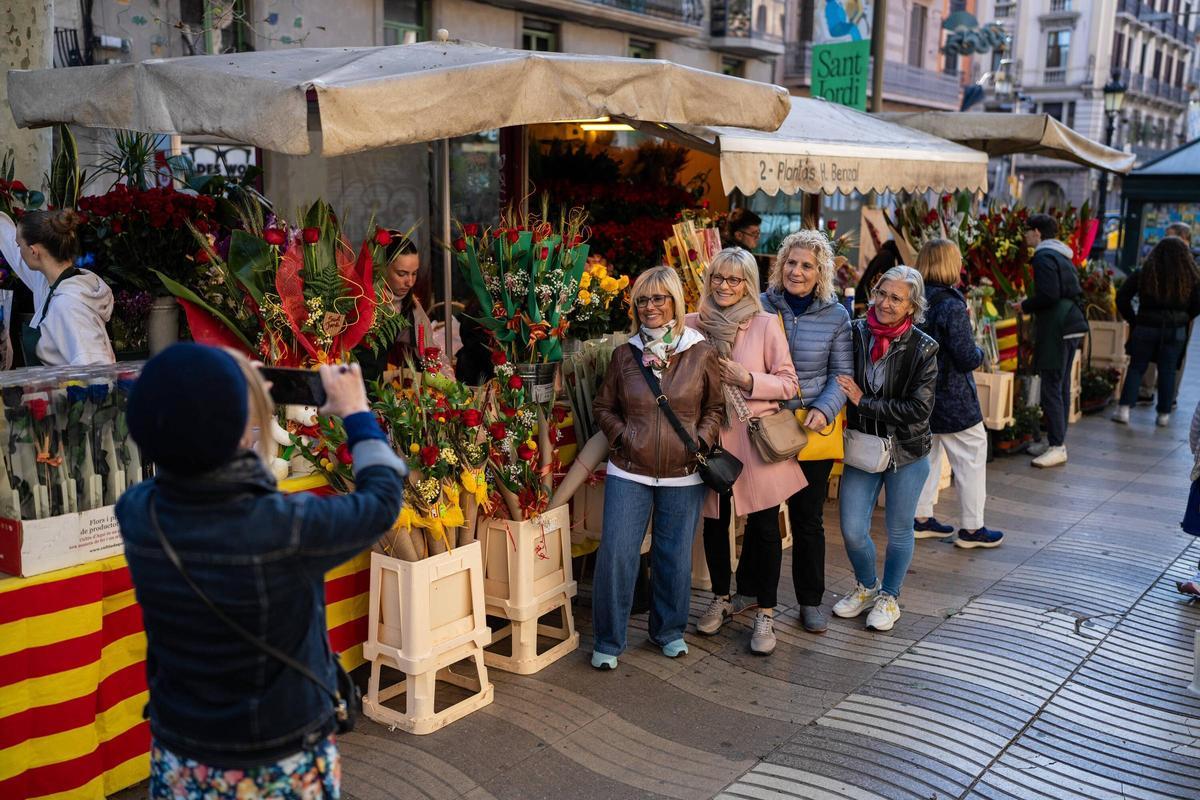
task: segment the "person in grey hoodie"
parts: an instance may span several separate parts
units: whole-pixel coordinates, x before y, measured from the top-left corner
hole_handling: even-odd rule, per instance
[[[805,422],[811,437],[829,425],[846,404],[846,396],[835,379],[839,375],[853,375],[853,347],[849,314],[836,298],[832,249],[825,235],[818,230],[802,230],[784,237],[768,281],[768,289],[760,296],[765,311],[778,315],[784,328],[800,386],[801,405],[809,410]],[[828,627],[820,607],[824,593],[825,540],[823,526],[823,511],[833,460],[800,461],[808,485],[787,500],[793,540],[792,577],[803,626],[808,632],[819,633]]]
[[[0,213],[0,251],[18,276],[33,291],[34,315],[31,323],[22,327],[20,343],[26,366],[44,366],[112,364],[115,358],[106,325],[113,312],[113,292],[98,275],[74,265],[80,251],[77,229],[82,220],[77,211],[64,210],[28,212],[16,225],[6,214]]]
[[[1046,214],[1033,214],[1026,222],[1025,244],[1035,248],[1031,263],[1034,281],[1032,296],[1022,302],[1019,308],[1034,317],[1036,336],[1033,366],[1040,376],[1041,405],[1047,428],[1049,447],[1032,461],[1033,466],[1041,468],[1057,466],[1067,463],[1065,436],[1071,401],[1071,376],[1073,359],[1089,327],[1078,301],[1082,292],[1072,259],[1073,253],[1070,247],[1058,239],[1058,220]]]

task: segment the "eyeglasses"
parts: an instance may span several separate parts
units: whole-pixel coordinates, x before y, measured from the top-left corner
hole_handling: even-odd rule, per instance
[[[671,296],[667,295],[655,294],[657,295],[649,295],[638,297],[635,302],[636,308],[645,308],[651,305],[658,307],[664,306],[667,302],[672,300]]]
[[[711,283],[713,286],[726,285],[732,289],[736,289],[744,283],[745,279],[741,277],[716,275],[711,276]]]
[[[878,304],[889,300],[893,305],[901,305],[909,302],[909,298],[903,297],[889,293],[881,289],[876,289],[872,291],[872,295]]]

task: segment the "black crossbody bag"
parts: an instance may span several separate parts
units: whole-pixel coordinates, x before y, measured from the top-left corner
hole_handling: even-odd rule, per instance
[[[357,717],[361,712],[361,691],[353,682],[339,661],[335,657],[337,692],[331,691],[317,675],[306,665],[252,634],[227,615],[201,590],[184,569],[181,559],[166,537],[159,523],[153,496],[149,506],[150,521],[161,545],[168,558],[191,589],[212,612],[231,630],[243,640],[297,672],[316,685],[331,699],[335,714],[337,734],[346,734],[354,729]]]
[[[724,450],[715,442],[706,453],[701,452],[697,444],[688,433],[671,408],[662,390],[660,382],[651,369],[642,362],[642,353],[634,344],[629,344],[639,367],[660,408],[689,453],[695,456],[699,464],[698,471],[704,484],[719,494],[725,495],[731,493],[734,484],[743,469],[743,464],[737,457]]]

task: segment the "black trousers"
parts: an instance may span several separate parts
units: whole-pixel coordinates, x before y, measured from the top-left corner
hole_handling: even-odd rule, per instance
[[[800,461],[807,483],[806,487],[792,496],[787,503],[793,540],[792,573],[795,592],[798,604],[804,606],[821,606],[825,587],[824,573],[825,551],[825,539],[823,525],[823,515],[830,473],[834,464],[833,460]]]
[[[782,561],[782,542],[778,521],[778,507],[772,507],[748,515],[737,572],[738,592],[743,595],[756,597],[759,608],[768,609],[777,606],[777,593]],[[719,519],[704,519],[704,543],[706,560],[710,575],[713,593],[720,596],[730,594],[731,564],[728,530],[731,516],[731,497],[722,496],[719,503]]]
[[[1064,444],[1071,404],[1071,382],[1072,362],[1076,351],[1082,342],[1080,338],[1063,339],[1062,349],[1063,367],[1057,370],[1039,370],[1041,407],[1043,412],[1050,446],[1060,446]]]

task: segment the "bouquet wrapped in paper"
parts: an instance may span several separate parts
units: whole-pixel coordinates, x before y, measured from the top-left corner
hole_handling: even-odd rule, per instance
[[[699,227],[692,219],[685,219],[674,225],[672,237],[664,241],[665,263],[678,273],[684,288],[685,303],[689,312],[698,310],[703,290],[704,274],[711,260],[721,248],[720,234],[716,227]]]

